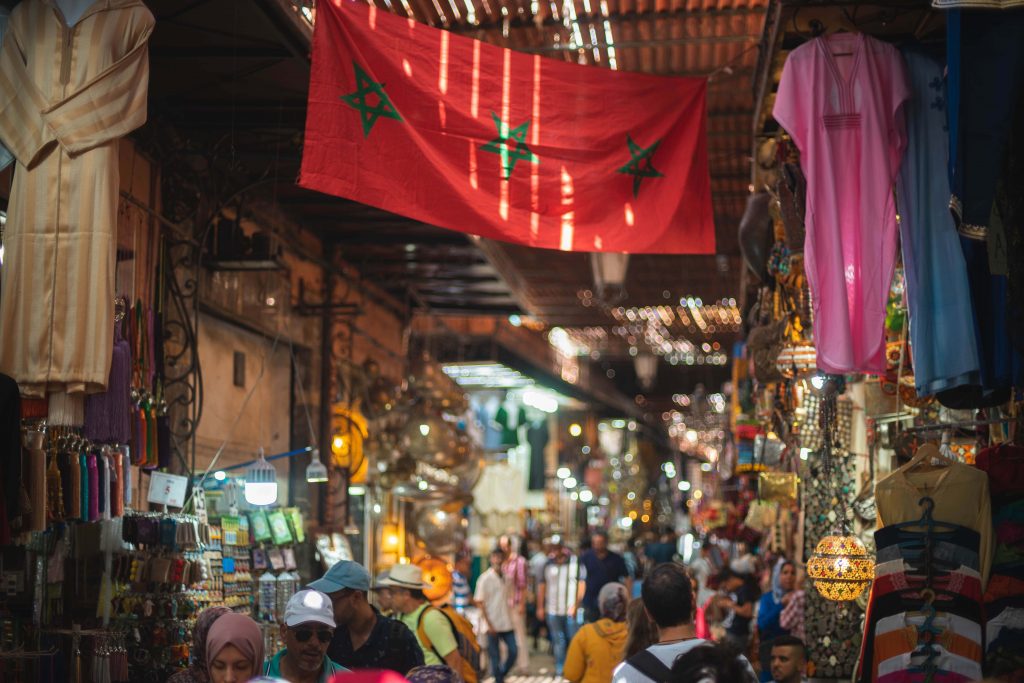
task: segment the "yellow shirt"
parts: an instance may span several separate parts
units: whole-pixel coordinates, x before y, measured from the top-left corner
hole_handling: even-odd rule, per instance
[[[611,680],[614,669],[623,659],[627,635],[627,626],[625,622],[615,622],[609,619],[603,618],[594,623],[585,625],[574,637],[569,647],[564,666],[564,677],[572,683],[607,683]]]
[[[908,472],[897,470],[876,485],[876,500],[879,527],[920,519],[924,509],[917,502],[924,496],[932,497],[935,504],[932,516],[935,521],[960,525],[980,533],[979,562],[983,590],[987,583],[994,549],[988,476],[985,472],[965,464],[955,464],[931,470],[913,469]]]
[[[445,664],[442,658],[447,656],[457,649],[458,643],[453,629],[446,616],[438,609],[432,609],[424,615],[426,609],[432,605],[425,603],[408,615],[402,615],[400,619],[416,636],[424,655],[425,665]],[[420,639],[419,627],[421,614],[423,630],[430,641],[430,647]]]

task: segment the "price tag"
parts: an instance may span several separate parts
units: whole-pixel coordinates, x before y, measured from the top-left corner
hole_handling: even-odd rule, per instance
[[[153,472],[151,476],[147,500],[151,503],[181,508],[184,504],[188,481],[188,477],[158,472]]]

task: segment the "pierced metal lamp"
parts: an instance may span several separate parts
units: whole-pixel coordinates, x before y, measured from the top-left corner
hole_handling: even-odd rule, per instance
[[[851,601],[857,599],[871,583],[874,577],[875,563],[862,542],[846,528],[847,510],[845,495],[841,492],[837,497],[839,501],[839,530],[821,539],[807,564],[807,574],[820,594],[826,599],[834,601]],[[831,487],[835,485],[833,474],[833,448],[836,424],[837,398],[846,387],[843,376],[826,375],[820,383],[814,383],[814,389],[821,397],[820,424],[824,437],[823,452],[825,477]]]

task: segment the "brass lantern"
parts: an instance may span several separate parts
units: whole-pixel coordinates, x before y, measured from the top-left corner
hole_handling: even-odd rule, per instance
[[[870,584],[874,576],[874,563],[862,542],[856,536],[835,534],[824,537],[817,545],[814,553],[807,563],[807,576],[813,580],[815,587],[824,598],[834,601],[851,601],[857,599]]]

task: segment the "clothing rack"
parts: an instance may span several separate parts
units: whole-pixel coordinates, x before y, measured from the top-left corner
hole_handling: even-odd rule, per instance
[[[943,431],[958,429],[970,429],[1007,423],[1016,421],[1017,418],[1011,417],[998,419],[977,421],[969,421],[945,423],[938,423],[909,427],[903,429],[900,431],[913,433]]]
[[[0,660],[36,659],[40,658],[53,657],[61,652],[56,647],[52,647],[46,650],[32,651],[4,651],[0,650]]]

